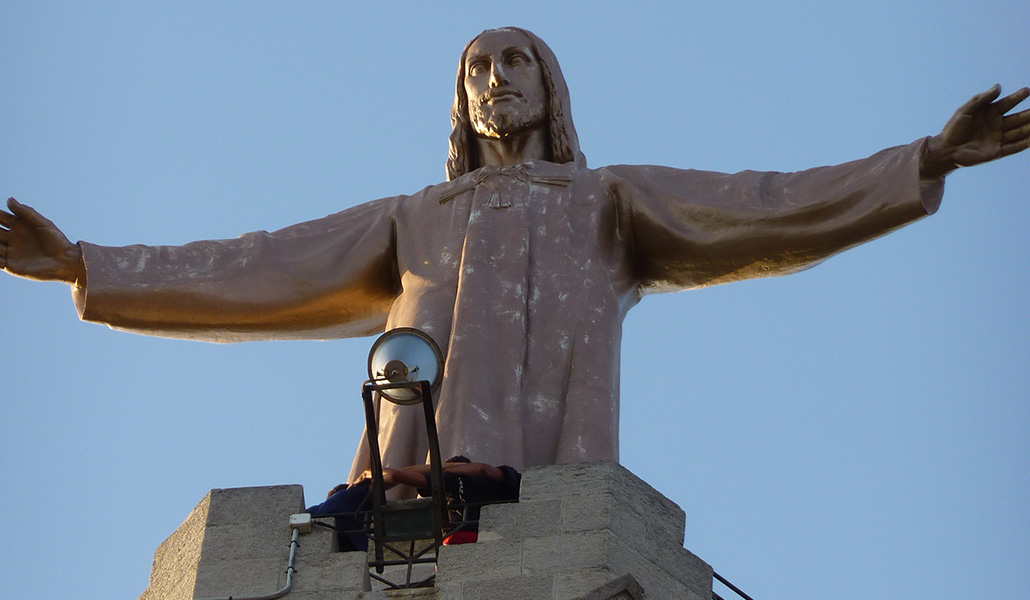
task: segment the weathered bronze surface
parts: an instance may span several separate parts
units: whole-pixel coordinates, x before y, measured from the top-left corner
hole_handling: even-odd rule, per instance
[[[443,454],[465,454],[485,462],[517,466],[618,458],[619,353],[623,318],[643,295],[794,272],[936,211],[943,192],[943,177],[959,166],[971,166],[1024,150],[1030,143],[1030,110],[1006,115],[1030,94],[1027,87],[1003,98],[998,85],[963,104],[939,134],[853,162],[794,173],[745,172],[733,175],[650,166],[614,166],[588,170],[572,121],[568,90],[555,56],[539,38],[521,29],[486,31],[467,45],[459,65],[447,181],[411,195],[385,198],[272,233],[256,232],[231,240],[202,241],[179,247],[133,246],[118,248],[71,242],[44,216],[12,199],[0,214],[0,266],[16,276],[71,282],[81,318],[140,333],[222,342],[253,339],[324,338],[367,335],[395,327],[414,327],[431,334],[446,354],[445,376],[436,413]],[[411,412],[384,405],[380,441],[386,466],[410,465],[426,459],[424,428]],[[355,459],[355,474],[367,467],[368,452],[362,445]]]

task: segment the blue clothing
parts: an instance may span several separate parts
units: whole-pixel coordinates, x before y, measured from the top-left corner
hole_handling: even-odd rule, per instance
[[[325,516],[335,516],[335,526],[340,551],[367,551],[368,545],[368,539],[363,532],[365,526],[363,517],[355,513],[362,509],[368,510],[370,506],[371,494],[371,480],[363,480],[357,483],[352,484],[339,491],[320,504],[309,507],[306,511],[314,517]]]

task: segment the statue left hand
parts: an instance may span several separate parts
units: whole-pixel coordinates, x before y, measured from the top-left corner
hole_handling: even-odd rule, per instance
[[[999,100],[1001,86],[997,85],[973,97],[956,112],[944,127],[941,133],[929,139],[920,167],[921,176],[927,179],[940,178],[959,167],[976,165],[1025,150],[1030,146],[1030,110],[1006,115],[1008,111],[1030,96],[1030,89],[1024,87]]]

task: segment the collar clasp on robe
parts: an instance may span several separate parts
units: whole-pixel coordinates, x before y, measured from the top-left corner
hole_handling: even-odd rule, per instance
[[[444,185],[439,198],[439,203],[444,204],[461,194],[481,186],[493,191],[483,205],[492,208],[511,208],[512,198],[502,190],[512,184],[526,183],[551,186],[569,186],[572,182],[572,171],[575,167],[571,163],[560,165],[543,161],[533,161],[507,167],[485,166]]]

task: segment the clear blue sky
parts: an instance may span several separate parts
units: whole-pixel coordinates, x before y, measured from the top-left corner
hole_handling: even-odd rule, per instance
[[[854,159],[937,132],[959,104],[998,81],[1009,91],[1030,83],[1030,9],[1026,2],[822,2],[696,4],[376,3],[374,8],[349,8],[339,3],[178,3],[4,2],[0,9],[0,193],[36,206],[74,238],[105,244],[171,244],[277,228],[443,180],[454,73],[463,43],[485,28],[511,24],[534,30],[554,48],[568,80],[579,137],[590,164],[647,163],[715,170],[793,170]],[[626,319],[622,374],[622,458],[624,464],[687,512],[686,546],[758,599],[1020,598],[1030,586],[1030,274],[1030,153],[951,175],[939,214],[798,275],[647,298]],[[359,390],[370,339],[213,345],[136,336],[77,321],[66,286],[0,277],[0,591],[4,598],[134,599],[147,585],[153,552],[211,488],[300,483],[314,499],[345,476],[361,429]]]

